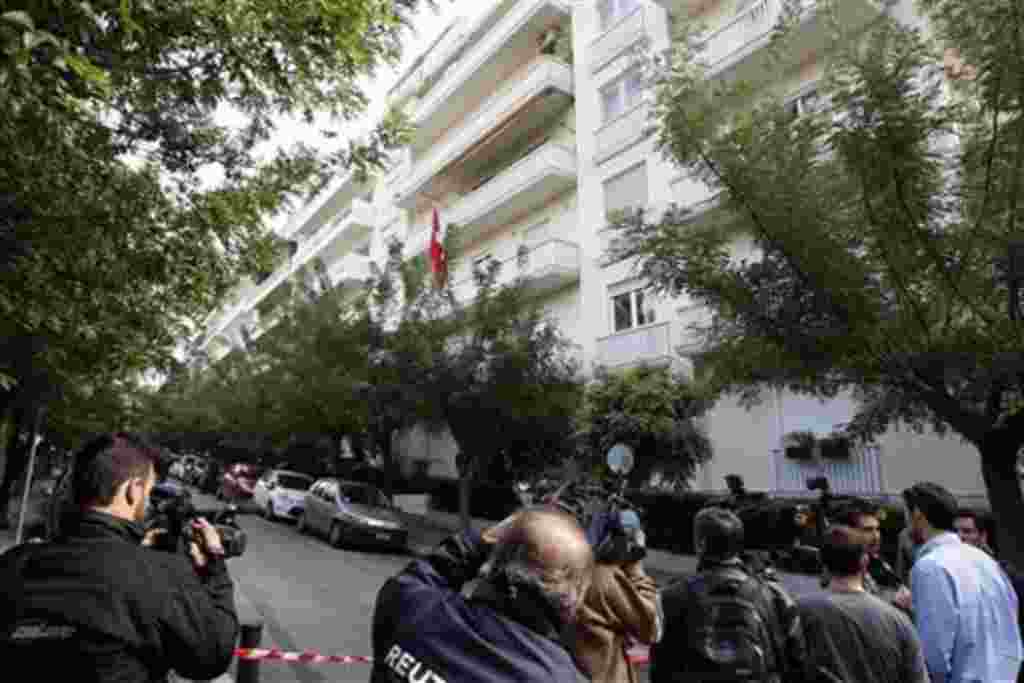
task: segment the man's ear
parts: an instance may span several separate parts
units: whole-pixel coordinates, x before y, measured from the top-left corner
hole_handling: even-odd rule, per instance
[[[122,488],[119,494],[123,494],[129,506],[134,506],[135,505],[141,489],[137,489],[136,485],[141,481],[137,478],[129,478],[122,486]]]

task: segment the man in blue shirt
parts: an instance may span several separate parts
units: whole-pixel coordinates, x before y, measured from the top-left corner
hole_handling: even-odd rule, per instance
[[[1015,681],[1024,655],[1018,625],[1018,598],[1007,576],[996,562],[983,551],[962,542],[953,530],[958,507],[955,497],[944,488],[932,483],[921,483],[903,492],[914,541],[919,547],[911,574],[914,611],[928,669],[933,683],[990,683]]]

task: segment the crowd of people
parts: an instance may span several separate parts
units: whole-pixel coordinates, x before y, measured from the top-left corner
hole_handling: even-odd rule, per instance
[[[1022,647],[1016,571],[994,559],[986,532],[975,514],[958,508],[956,498],[940,486],[923,482],[903,492],[909,523],[896,569],[882,559],[879,510],[866,502],[852,502],[836,514],[822,536],[823,591],[793,599],[772,570],[746,555],[743,522],[725,507],[705,507],[693,520],[698,565],[695,573],[660,589],[644,569],[644,531],[634,510],[616,509],[584,518],[554,501],[526,508],[488,529],[458,533],[387,581],[378,594],[373,614],[371,683],[554,682],[635,683],[639,673],[627,654],[633,644],[649,644],[651,682],[766,681],[781,683],[1013,683],[1021,673]],[[0,654],[12,671],[29,671],[45,680],[156,682],[166,680],[170,670],[193,679],[214,679],[229,667],[239,630],[224,553],[216,528],[201,519],[192,524],[188,556],[157,551],[141,524],[156,476],[159,451],[131,434],[111,434],[89,443],[75,458],[72,480],[74,511],[50,542],[17,546],[0,557]]]

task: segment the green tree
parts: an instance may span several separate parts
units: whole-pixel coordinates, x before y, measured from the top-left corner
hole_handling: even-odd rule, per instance
[[[426,279],[405,278],[404,297],[414,305],[413,329],[423,330],[417,337],[427,347],[425,381],[419,392],[427,421],[437,420],[448,427],[458,447],[457,464],[460,476],[460,512],[464,525],[469,523],[469,503],[472,484],[500,473],[510,485],[514,471],[539,468],[572,455],[572,418],[578,406],[581,383],[577,363],[569,353],[571,344],[545,316],[521,279],[499,285],[500,265],[494,261],[485,267],[474,267],[475,295],[457,297],[449,282],[441,290],[428,285]],[[457,226],[449,226],[449,241],[458,247]]]
[[[299,117],[313,123],[315,111],[347,122],[363,112],[368,101],[358,83],[399,58],[402,34],[417,3],[338,2],[302,3],[192,0],[175,3],[133,3],[110,0],[43,2],[6,2],[0,20],[0,341],[16,352],[0,356],[3,409],[15,433],[29,429],[34,402],[96,377],[127,378],[149,367],[166,367],[176,340],[188,336],[243,274],[265,271],[274,256],[266,219],[293,200],[309,196],[343,168],[363,174],[381,166],[388,149],[401,143],[409,129],[401,116],[390,113],[368,138],[328,152],[301,145],[271,153],[266,149],[283,117]],[[7,474],[0,488],[0,504],[26,461],[24,447],[7,450]],[[203,169],[212,171],[213,181],[201,183]],[[219,113],[236,113],[231,124]]]
[[[685,486],[695,473],[696,467],[710,460],[713,454],[711,442],[699,420],[710,407],[712,401],[693,383],[682,377],[673,375],[668,368],[639,366],[621,371],[599,370],[594,379],[587,387],[578,415],[578,437],[588,459],[595,464],[603,462],[605,455],[613,445],[621,442],[633,447],[637,461],[630,475],[632,486],[646,486],[655,475],[672,486]]]
[[[675,207],[659,218],[637,214],[623,218],[612,258],[637,258],[640,272],[658,289],[672,295],[686,294],[710,309],[709,320],[698,328],[717,388],[754,400],[765,387],[782,387],[826,398],[851,390],[860,406],[847,431],[870,440],[895,423],[954,433],[977,449],[992,509],[1004,521],[1024,516],[1016,462],[1024,437],[1024,325],[1019,314],[1008,315],[1009,282],[998,266],[1022,234],[1024,169],[1024,9],[1020,2],[978,3],[967,0],[920,0],[917,5],[931,23],[931,39],[886,17],[854,40],[839,34],[828,58],[821,110],[794,118],[781,102],[746,84],[708,80],[686,40],[655,70],[660,147],[717,195],[715,207],[701,213]],[[942,75],[945,48],[955,46],[976,77],[951,81]],[[999,542],[1013,560],[1024,561],[1024,543],[1004,522]],[[776,55],[789,46],[794,33],[783,30],[775,41]],[[754,249],[743,257],[733,250],[740,237]]]

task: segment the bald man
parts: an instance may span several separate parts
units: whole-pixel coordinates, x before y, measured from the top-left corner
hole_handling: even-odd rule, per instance
[[[374,660],[370,683],[454,683],[461,680],[488,683],[528,683],[534,681],[577,683],[585,680],[576,668],[571,655],[562,642],[563,629],[574,622],[590,580],[593,564],[592,550],[575,518],[553,509],[539,508],[522,511],[481,533],[469,530],[448,538],[425,559],[415,560],[382,587],[376,602],[372,633]],[[461,596],[462,587],[475,577],[481,579],[468,598]]]

